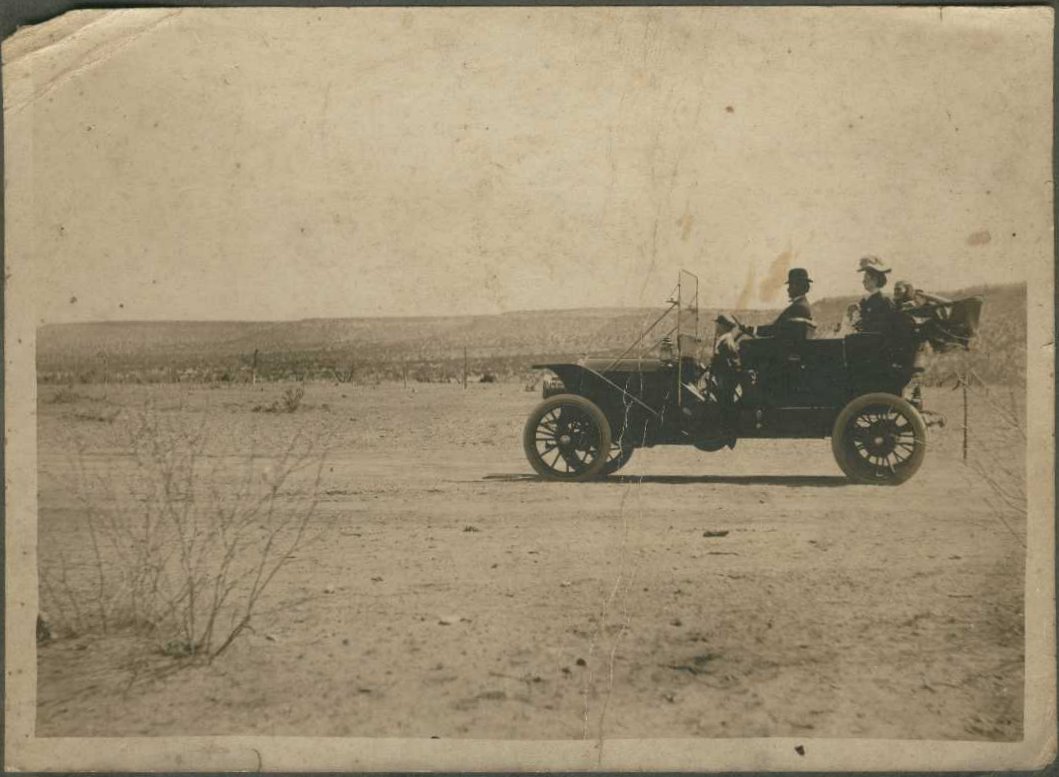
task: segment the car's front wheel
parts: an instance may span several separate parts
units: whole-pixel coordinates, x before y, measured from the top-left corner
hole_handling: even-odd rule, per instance
[[[874,393],[860,396],[851,401],[840,413],[835,422],[832,434],[832,449],[837,462],[845,474],[853,481],[866,484],[897,485],[910,479],[919,468],[926,454],[926,428],[922,416],[914,406],[900,397],[886,393]]]
[[[610,426],[604,414],[594,403],[583,397],[571,394],[562,394],[547,399],[535,408],[528,419],[523,434],[524,449],[529,462],[536,472],[548,479],[572,481],[588,480],[601,475],[608,462],[612,446]]]

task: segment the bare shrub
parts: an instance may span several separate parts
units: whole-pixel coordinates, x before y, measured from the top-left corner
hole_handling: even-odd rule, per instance
[[[67,536],[42,545],[41,599],[54,627],[67,633],[104,632],[131,627],[150,635],[166,655],[213,658],[222,652],[250,625],[263,593],[306,540],[318,503],[326,451],[320,440],[297,432],[277,456],[260,456],[253,441],[237,452],[211,450],[203,419],[146,410],[125,417],[128,426],[127,447],[115,455],[89,449],[83,438],[75,437],[70,447],[76,502],[76,515],[62,530]]]
[[[300,406],[305,393],[304,387],[300,385],[289,388],[284,393],[282,399],[282,405],[284,410],[289,413],[295,412]]]
[[[73,390],[72,386],[63,386],[53,393],[46,401],[48,404],[71,404],[80,401],[85,398],[80,394]]]
[[[961,377],[969,384],[968,401],[975,423],[967,430],[968,440],[967,464],[976,479],[987,487],[987,498],[997,518],[1024,544],[1024,540],[1015,525],[1024,523],[1027,511],[1025,452],[1027,440],[1023,389],[1010,386],[988,386],[972,370]]]
[[[287,388],[279,400],[274,401],[268,405],[256,405],[252,408],[252,412],[256,412],[277,413],[281,412],[294,413],[300,408],[305,394],[305,390],[303,386],[299,385]]]
[[[79,421],[84,421],[111,424],[115,422],[121,413],[120,409],[115,408],[110,410],[104,409],[96,409],[92,410],[76,411],[72,413],[72,417]]]

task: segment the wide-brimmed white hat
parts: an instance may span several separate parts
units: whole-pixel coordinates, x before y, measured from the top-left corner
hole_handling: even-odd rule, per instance
[[[879,257],[872,255],[863,256],[859,261],[858,272],[872,271],[877,273],[884,274],[891,272],[891,268],[884,263]]]

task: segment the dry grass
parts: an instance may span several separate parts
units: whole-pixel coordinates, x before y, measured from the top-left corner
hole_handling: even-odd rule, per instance
[[[967,438],[968,444],[967,463],[974,476],[988,487],[989,502],[996,516],[1019,541],[1025,547],[1024,528],[1027,514],[1025,452],[1027,441],[1024,393],[1009,386],[987,386],[973,370],[960,375],[960,379],[968,384],[968,405],[975,408],[975,414],[991,421],[985,429],[968,428]]]

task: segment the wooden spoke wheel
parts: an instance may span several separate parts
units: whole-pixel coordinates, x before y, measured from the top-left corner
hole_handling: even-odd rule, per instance
[[[555,480],[582,481],[601,476],[611,457],[612,444],[609,424],[604,414],[595,404],[581,396],[569,394],[561,394],[545,400],[531,413],[524,430],[523,440],[525,453],[534,470],[544,477]]]
[[[835,422],[832,434],[832,449],[839,466],[850,479],[858,483],[888,485],[897,485],[910,479],[921,465],[926,453],[926,427],[920,412],[907,401],[895,395],[884,393],[862,395],[851,401],[841,412]]]
[[[609,454],[603,467],[600,474],[604,476],[607,476],[615,473],[625,466],[631,458],[635,449],[631,446],[623,446],[617,442],[613,442]]]

